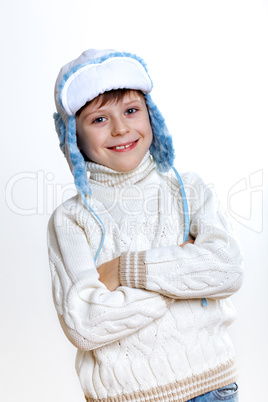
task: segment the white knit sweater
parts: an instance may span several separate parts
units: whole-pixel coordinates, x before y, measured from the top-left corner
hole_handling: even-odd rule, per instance
[[[233,348],[226,330],[235,317],[235,312],[228,297],[240,288],[242,278],[241,267],[242,263],[241,254],[230,225],[215,196],[196,174],[190,173],[182,175],[187,196],[190,215],[190,232],[195,239],[195,244],[188,244],[182,249],[184,217],[179,185],[173,172],[166,174],[159,174],[148,152],[140,165],[132,172],[120,173],[96,164],[88,163],[92,195],[87,201],[105,225],[106,235],[103,247],[96,264],[94,258],[102,240],[102,231],[99,223],[78,195],[57,208],[50,220],[48,241],[54,300],[62,327],[67,337],[78,349],[76,367],[87,401],[139,401],[186,401],[196,396],[236,381],[237,377]],[[97,266],[120,255],[120,287],[111,293],[98,279]],[[207,298],[208,307],[202,305],[201,298]]]

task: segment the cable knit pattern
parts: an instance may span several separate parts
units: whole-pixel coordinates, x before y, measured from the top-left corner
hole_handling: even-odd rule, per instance
[[[224,366],[214,371],[206,372],[199,376],[196,376],[194,379],[189,377],[184,380],[169,384],[165,386],[160,386],[156,389],[151,389],[144,391],[127,394],[114,397],[102,398],[101,401],[106,402],[120,402],[127,401],[144,402],[148,401],[177,402],[184,402],[190,398],[192,399],[197,395],[201,395],[204,393],[209,392],[212,388],[215,389],[231,384],[236,374],[235,369],[231,361]],[[96,398],[85,398],[89,402],[95,402]],[[218,377],[222,370],[224,370],[225,374],[220,375],[220,379]]]
[[[105,225],[106,235],[104,244],[96,264],[93,260],[103,237],[100,224],[77,195],[57,208],[49,222],[48,241],[54,301],[62,327],[67,337],[78,348],[76,367],[87,401],[119,402],[124,401],[173,401],[184,402],[201,394],[236,381],[237,377],[233,348],[226,330],[236,316],[229,296],[240,288],[242,277],[242,264],[241,253],[229,223],[214,194],[195,173],[182,174],[189,205],[191,235],[196,238],[194,245],[189,244],[182,248],[184,218],[179,185],[172,172],[165,174],[158,173],[148,152],[139,166],[133,172],[118,173],[99,165],[88,163],[92,196],[87,201]],[[97,269],[103,262],[111,260],[120,255],[120,285],[115,292],[110,292],[99,280]],[[201,300],[205,296],[209,305],[203,308]]]

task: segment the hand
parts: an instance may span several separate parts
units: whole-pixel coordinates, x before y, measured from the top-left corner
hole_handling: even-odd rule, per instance
[[[195,239],[190,235],[189,234],[189,239],[187,241],[180,245],[181,248],[182,246],[182,248],[187,244],[194,244]]]
[[[110,261],[106,262],[102,264],[98,267],[98,272],[100,276],[99,279],[110,291],[114,291],[119,285],[120,287],[119,272],[119,265],[120,257],[118,257]]]

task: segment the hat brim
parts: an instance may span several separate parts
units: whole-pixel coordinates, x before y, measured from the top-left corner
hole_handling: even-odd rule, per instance
[[[95,64],[88,64],[81,67],[70,75],[61,88],[61,92],[60,96],[62,106],[67,115],[72,116],[84,105],[99,95],[109,90],[125,88],[130,89],[140,90],[144,93],[149,93],[152,88],[152,83],[143,65],[138,61],[129,57],[112,57],[102,62]]]

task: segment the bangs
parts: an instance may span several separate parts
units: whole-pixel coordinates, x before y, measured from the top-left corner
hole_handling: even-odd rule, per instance
[[[144,98],[143,92],[139,90],[127,89],[116,89],[118,90],[113,90],[105,92],[101,94],[95,98],[93,100],[89,101],[77,111],[75,115],[79,116],[85,107],[89,105],[91,103],[95,103],[98,107],[102,107],[108,103],[117,103],[127,95],[133,92],[137,92],[141,96]]]

